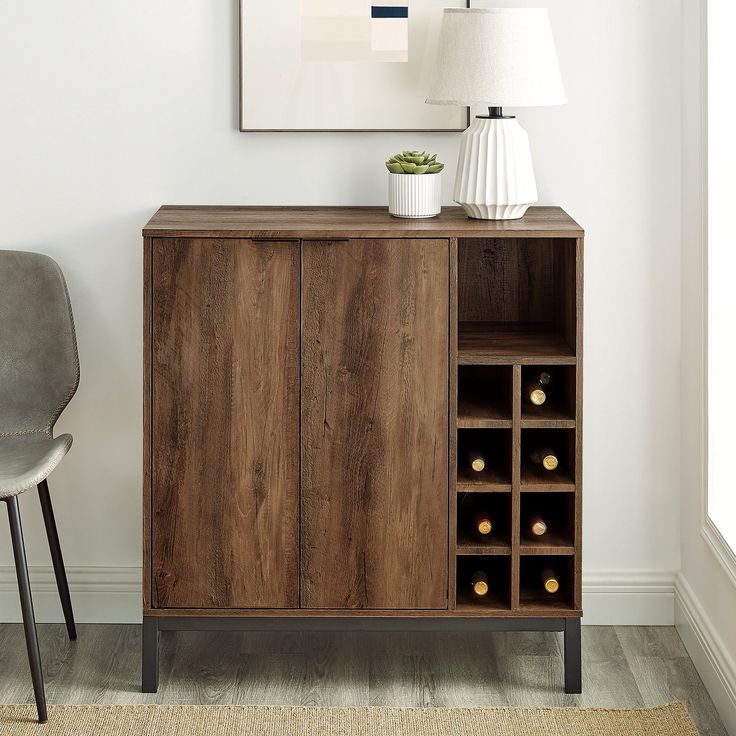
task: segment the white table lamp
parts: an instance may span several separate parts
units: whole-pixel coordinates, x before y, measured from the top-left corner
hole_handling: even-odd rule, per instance
[[[522,217],[529,206],[538,200],[528,135],[513,116],[504,116],[502,106],[539,106],[563,104],[566,100],[547,8],[495,8],[491,9],[444,9],[435,76],[426,101],[431,104],[489,106],[489,115],[476,117],[462,137],[453,199],[461,205],[470,217],[480,219],[513,219]]]

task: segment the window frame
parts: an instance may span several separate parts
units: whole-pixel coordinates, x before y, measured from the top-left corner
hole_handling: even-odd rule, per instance
[[[711,312],[710,270],[712,246],[710,224],[710,208],[709,187],[710,183],[709,156],[709,100],[710,78],[709,71],[710,49],[710,37],[708,32],[711,4],[710,0],[703,0],[701,11],[701,55],[702,129],[702,170],[703,195],[702,212],[703,234],[703,290],[704,298],[703,333],[704,338],[703,367],[704,374],[702,403],[703,411],[703,425],[701,435],[703,456],[705,460],[703,467],[703,478],[701,498],[701,535],[735,586],[736,584],[736,553],[722,535],[718,527],[709,514],[709,500],[711,471],[710,430],[710,394],[709,390],[710,376],[711,332],[710,316]]]

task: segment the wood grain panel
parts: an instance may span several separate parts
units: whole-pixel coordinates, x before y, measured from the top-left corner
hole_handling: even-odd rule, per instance
[[[304,242],[302,258],[302,378],[301,605],[307,608],[386,609],[444,609],[447,605],[448,496],[448,361],[449,245],[447,240],[355,240],[347,242]]]
[[[449,449],[448,486],[450,490],[449,496],[448,551],[448,570],[450,571],[448,583],[448,608],[453,611],[456,606],[457,577],[455,572],[458,541],[458,521],[456,487],[457,471],[457,440],[459,389],[457,354],[458,350],[458,320],[457,309],[458,287],[458,239],[453,237],[450,241],[449,256],[450,260],[449,305],[449,415],[448,419]]]
[[[145,238],[143,250],[143,539],[142,595],[144,609],[152,606],[151,552],[151,510],[152,488],[152,460],[153,456],[152,439],[152,422],[151,418],[152,408],[152,314],[153,306],[152,283],[152,264],[153,242],[151,238]]]
[[[237,240],[154,240],[153,244],[153,539],[152,566],[155,606],[197,608],[297,607],[298,592],[299,302],[299,243],[259,243]]]
[[[205,609],[159,608],[143,611],[144,616],[181,618],[182,617],[205,618],[232,618],[263,619],[272,618],[319,619],[341,618],[370,619],[411,618],[418,619],[445,619],[479,617],[536,617],[534,618],[582,617],[582,610],[569,607],[563,609],[541,605],[534,607],[528,605],[518,610],[491,608],[476,604],[467,606],[459,602],[455,609],[409,609],[405,608],[391,609],[342,608],[338,609],[302,608],[259,609],[251,608],[235,609],[219,608]],[[508,560],[508,555],[493,555],[492,557],[502,557]],[[504,591],[508,589],[507,585],[501,587]]]
[[[575,364],[574,347],[568,344],[560,333],[551,328],[550,323],[490,322],[461,322],[459,326],[458,341],[458,362],[465,365],[522,364]]]
[[[511,513],[512,521],[511,544],[512,551],[511,572],[511,608],[515,610],[519,608],[520,564],[521,494],[521,477],[520,473],[522,452],[521,441],[521,409],[522,373],[520,365],[514,365],[513,370],[513,405],[512,409],[513,417],[512,444],[512,500]]]
[[[576,354],[578,358],[576,374],[576,400],[575,405],[576,419],[575,442],[575,474],[576,484],[575,507],[575,536],[574,543],[576,551],[574,570],[574,605],[578,608],[582,607],[583,496],[583,355],[584,331],[583,327],[584,311],[584,238],[576,239],[575,248],[576,255],[574,268],[575,278],[575,322]]]
[[[326,239],[347,238],[391,238],[408,237],[441,238],[459,237],[492,238],[496,237],[515,238],[582,237],[583,229],[560,207],[531,207],[522,219],[491,221],[468,218],[460,207],[444,207],[439,217],[424,219],[400,219],[392,217],[385,207],[253,207],[231,206],[164,206],[159,209],[144,228],[144,235],[151,237],[227,237],[283,239],[294,238]]]
[[[556,255],[554,276],[555,290],[556,327],[571,348],[577,348],[577,330],[576,326],[578,306],[578,300],[583,286],[577,283],[576,268],[576,256],[577,244],[576,240],[561,239],[556,242]]]

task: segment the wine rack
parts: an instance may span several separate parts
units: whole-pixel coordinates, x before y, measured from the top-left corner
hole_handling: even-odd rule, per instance
[[[582,239],[546,237],[506,238],[489,239],[461,238],[456,241],[456,311],[457,315],[455,377],[455,494],[451,569],[456,571],[450,605],[467,614],[549,617],[581,616],[582,381]],[[477,595],[472,584],[474,574],[484,572],[488,579],[488,593]],[[477,519],[492,519],[492,532],[479,534]],[[483,470],[474,470],[470,461],[482,458]]]

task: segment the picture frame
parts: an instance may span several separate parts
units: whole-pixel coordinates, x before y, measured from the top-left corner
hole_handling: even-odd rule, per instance
[[[424,98],[433,66],[443,7],[470,7],[470,0],[282,0],[278,3],[265,3],[261,0],[239,0],[239,128],[243,132],[463,132],[470,123],[470,108],[425,105]]]

